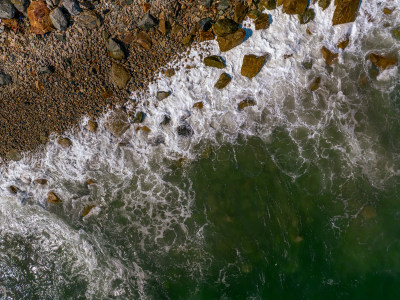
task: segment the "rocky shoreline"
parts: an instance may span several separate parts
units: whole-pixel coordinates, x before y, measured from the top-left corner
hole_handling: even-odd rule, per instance
[[[256,30],[266,30],[271,23],[265,10],[275,9],[281,5],[284,13],[298,16],[299,24],[306,24],[314,19],[315,11],[309,8],[307,0],[274,0],[220,1],[204,0],[200,1],[182,0],[134,1],[130,0],[112,1],[94,1],[54,0],[27,2],[23,0],[0,0],[0,58],[0,156],[18,161],[21,152],[34,150],[46,142],[50,133],[54,132],[60,134],[76,125],[82,116],[91,117],[88,129],[95,132],[97,125],[95,119],[111,108],[124,104],[129,98],[129,92],[142,88],[154,79],[158,70],[164,71],[167,76],[173,76],[174,70],[163,70],[163,66],[182,55],[192,44],[216,38],[222,53],[242,44],[247,32],[239,26],[246,16],[254,20]],[[334,4],[327,0],[318,0],[318,5],[323,9],[336,4],[332,25],[353,22],[357,16],[359,0],[336,0]],[[242,75],[252,79],[268,59],[263,56],[248,55],[243,58]],[[120,118],[116,122],[109,121],[108,130],[119,136],[129,122],[142,122],[140,111]],[[397,63],[397,58],[371,53],[370,60],[382,70]],[[207,66],[224,69],[224,61],[219,56],[209,56],[203,61]],[[338,54],[324,47],[320,51],[329,66],[335,63]],[[231,79],[229,74],[223,72],[214,87],[220,89],[228,85]],[[169,91],[160,91],[157,97],[160,102],[169,96]],[[59,144],[64,147],[70,147],[69,139],[60,137]],[[316,77],[309,88],[313,91],[318,89],[319,81]],[[350,40],[338,41],[338,48],[345,49]],[[245,99],[238,109],[256,104]],[[178,128],[178,132],[189,136],[190,128]],[[385,7],[384,14],[392,14],[392,8]]]

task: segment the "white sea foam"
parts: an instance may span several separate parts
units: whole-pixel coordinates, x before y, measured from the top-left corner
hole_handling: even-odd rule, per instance
[[[238,136],[257,136],[270,143],[277,129],[283,129],[298,148],[295,162],[291,168],[281,166],[279,157],[274,158],[283,171],[294,178],[302,174],[309,163],[318,164],[326,155],[326,147],[338,153],[342,161],[345,176],[351,176],[353,169],[360,167],[373,183],[378,185],[399,172],[393,161],[376,141],[376,133],[370,128],[360,131],[358,127],[366,114],[363,108],[370,99],[359,97],[357,88],[352,87],[362,72],[368,75],[371,63],[364,58],[369,51],[397,52],[400,47],[381,26],[386,20],[398,27],[400,11],[396,9],[390,18],[382,14],[383,6],[396,6],[396,1],[363,1],[356,22],[332,27],[333,4],[325,12],[315,5],[316,21],[300,26],[297,17],[283,14],[280,8],[270,12],[273,22],[268,30],[256,31],[250,19],[245,21],[243,27],[249,29],[251,36],[241,45],[226,53],[220,53],[216,41],[193,47],[186,60],[173,62],[169,66],[177,69],[176,75],[169,79],[160,73],[159,78],[144,91],[133,94],[131,101],[137,101],[137,109],[147,114],[143,124],[151,129],[150,133],[135,130],[139,125],[134,123],[121,138],[116,138],[104,129],[105,118],[99,120],[99,131],[93,135],[84,128],[87,120],[83,118],[80,131],[64,133],[74,144],[67,150],[56,144],[57,137],[52,136],[45,149],[34,155],[25,155],[21,161],[12,163],[1,169],[0,196],[1,235],[40,236],[44,231],[47,237],[37,242],[37,249],[49,255],[57,247],[70,250],[70,268],[77,268],[89,282],[88,297],[92,297],[100,290],[120,295],[118,289],[110,286],[112,279],[136,278],[135,286],[139,296],[144,297],[144,284],[150,275],[141,265],[145,262],[138,255],[127,264],[121,257],[110,259],[106,266],[98,262],[106,258],[114,236],[129,235],[138,244],[132,246],[133,252],[148,252],[145,257],[164,256],[173,248],[179,247],[180,251],[196,248],[202,241],[201,227],[189,230],[185,222],[191,218],[194,195],[189,178],[180,177],[180,188],[165,179],[171,172],[171,164],[183,158],[187,161],[197,158],[208,144],[234,143]],[[248,79],[239,74],[244,54],[268,55],[268,61],[256,78]],[[399,84],[398,67],[382,73],[369,83],[375,88],[386,92]],[[201,58],[208,54],[222,55],[228,66],[223,70],[205,67]],[[340,54],[338,63],[333,68],[327,68],[320,51],[322,46]],[[55,191],[63,200],[63,213],[46,203],[48,191]],[[220,92],[213,86],[222,72],[232,75],[232,82]],[[194,132],[191,138],[180,137],[175,128],[182,123],[190,124]],[[240,112],[237,108],[238,103],[247,98],[255,100],[257,105]],[[321,77],[321,88],[314,93],[309,92],[309,86],[314,77]],[[336,48],[336,44],[348,35],[351,43],[344,52]],[[171,96],[161,102],[155,99],[158,90],[171,91]],[[91,204],[97,206],[85,219],[80,217],[84,207]],[[160,126],[165,114],[171,116],[171,126]],[[8,190],[9,185],[16,185],[20,190],[17,195],[11,195]],[[173,231],[176,236],[169,245],[162,239]],[[46,178],[49,185],[41,186],[32,182],[38,178]],[[306,70],[300,63],[307,60],[313,62],[312,70]],[[95,179],[98,184],[87,187],[83,183],[90,178]],[[204,109],[194,109],[192,104],[203,100]],[[110,231],[107,226],[115,226],[114,218],[119,218],[120,225]],[[155,146],[153,142],[161,136],[165,143]],[[365,12],[376,17],[373,23],[368,21]],[[306,34],[306,28],[310,29],[312,35]],[[332,127],[337,134],[331,134]]]

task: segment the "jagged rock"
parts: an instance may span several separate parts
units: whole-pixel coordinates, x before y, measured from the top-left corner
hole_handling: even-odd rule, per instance
[[[143,31],[139,33],[138,34],[136,37],[136,43],[137,43],[144,48],[148,50],[150,49],[152,45],[152,41],[149,35]]]
[[[324,46],[321,50],[321,52],[327,64],[330,66],[333,64],[334,60],[336,60],[338,57],[338,53],[334,53],[329,50],[325,47]]]
[[[144,121],[146,114],[144,112],[138,111],[140,112],[137,112],[133,120],[133,123],[141,123]]]
[[[230,83],[232,78],[231,77],[230,75],[226,73],[222,73],[219,78],[215,85],[215,88],[219,89],[223,89],[224,88]]]
[[[125,58],[125,54],[120,45],[114,40],[110,38],[107,43],[106,45],[108,52],[110,56],[111,57],[117,60],[121,60]]]
[[[50,19],[50,12],[45,3],[46,2],[40,1],[32,1],[27,10],[27,14],[30,22],[30,29],[32,33],[37,34],[44,34],[51,31],[52,29],[52,23]]]
[[[348,46],[349,42],[350,42],[349,37],[346,37],[346,39],[342,41],[337,44],[337,47],[343,50]]]
[[[238,1],[235,6],[233,20],[237,23],[242,23],[242,22],[246,16],[249,8],[241,1]]]
[[[324,10],[330,6],[331,2],[331,0],[319,0],[318,3],[319,6]]]
[[[206,7],[207,8],[211,7],[211,6],[213,2],[213,0],[203,0],[199,2],[201,3],[200,4]]]
[[[224,61],[220,56],[213,55],[211,56],[205,57],[203,61],[206,66],[213,67],[221,69],[226,67],[226,65]]]
[[[82,11],[80,7],[78,2],[75,0],[63,0],[62,6],[63,4],[63,6],[68,12],[71,16],[75,16],[79,15]]]
[[[300,14],[299,13],[299,18],[300,24],[306,24],[315,19],[315,13],[313,9],[307,9],[304,13]]]
[[[276,9],[277,5],[276,0],[261,0],[259,3],[259,5],[262,9],[262,7],[268,10],[271,10]]]
[[[202,101],[194,103],[193,108],[203,109],[204,105]]]
[[[240,29],[235,32],[235,33],[227,35],[223,37],[218,37],[217,40],[221,52],[225,52],[228,51],[241,44],[246,36],[246,32],[244,29]]]
[[[256,30],[260,30],[269,28],[270,23],[268,14],[262,14],[264,13],[260,14],[256,20],[254,21],[255,27]]]
[[[113,63],[112,65],[111,72],[111,79],[115,86],[120,89],[124,89],[131,78],[131,77],[128,71],[121,65],[117,63]]]
[[[335,10],[332,21],[333,25],[337,25],[352,22],[354,22],[355,19],[357,14],[360,1],[361,0],[335,0],[336,9]]]
[[[242,66],[241,71],[242,76],[245,76],[249,78],[252,78],[257,75],[263,66],[266,60],[266,56],[246,55],[244,57]]]
[[[192,136],[194,132],[192,128],[189,124],[185,123],[183,124],[182,124],[177,127],[177,131],[178,135],[186,137],[188,137]]]
[[[369,56],[370,61],[383,71],[389,67],[393,66],[397,64],[397,58],[392,56],[386,56],[380,55],[373,53],[372,52]]]
[[[59,138],[57,142],[59,145],[65,148],[67,148],[71,146],[72,145],[72,141],[70,139],[66,138]]]
[[[316,91],[319,87],[321,80],[320,76],[319,78],[318,76],[317,79],[316,77],[312,83],[311,83],[310,87],[311,91]]]
[[[88,120],[88,122],[86,128],[93,133],[95,133],[96,132],[98,128],[98,124],[97,122],[92,120]]]
[[[30,3],[30,1],[28,0],[10,0],[10,1],[18,11],[22,13],[26,16],[27,16],[27,9]]]
[[[156,96],[159,101],[161,101],[167,98],[171,95],[171,92],[169,91],[159,91],[158,93],[157,91],[157,96]]]
[[[7,0],[0,0],[0,19],[10,19],[14,18],[15,13],[15,9],[13,5]]]
[[[213,30],[214,34],[218,37],[223,37],[236,32],[238,30],[239,24],[234,21],[230,19],[224,18],[226,19],[219,19],[213,26]]]
[[[83,11],[77,18],[77,23],[83,27],[90,29],[94,29],[101,26],[101,23],[99,18],[95,12],[93,11]]]
[[[308,0],[283,0],[283,12],[287,14],[300,14],[304,13],[308,5]]]
[[[46,0],[46,3],[49,9],[51,10],[55,8],[60,4],[60,0]]]
[[[9,150],[6,154],[6,158],[13,161],[18,161],[22,159],[22,157],[19,151],[15,149],[13,149]]]
[[[58,6],[57,8],[53,10],[50,14],[50,18],[54,27],[58,30],[61,31],[65,31],[68,26],[68,22],[64,14],[60,8]]]
[[[48,182],[48,180],[41,178],[37,179],[36,179],[33,181],[37,184],[42,185],[46,185]]]
[[[212,19],[211,19],[207,17],[202,19],[198,22],[200,30],[203,31],[207,31],[211,28],[213,24],[212,23]]]
[[[130,125],[127,114],[121,110],[119,110],[112,112],[107,118],[107,119],[105,123],[105,128],[112,134],[117,137],[121,136],[129,129]]]
[[[62,202],[62,201],[55,193],[51,191],[52,192],[49,192],[47,200],[48,203],[59,204],[63,203]]]
[[[12,83],[12,79],[11,76],[10,76],[6,74],[0,73],[0,86],[8,85],[8,84]]]
[[[246,99],[242,101],[238,104],[238,110],[240,110],[240,111],[247,107],[251,106],[255,106],[256,105],[256,101],[252,99]]]
[[[137,26],[143,30],[147,31],[154,27],[155,26],[159,23],[157,19],[149,13],[146,13],[138,24],[139,25]]]

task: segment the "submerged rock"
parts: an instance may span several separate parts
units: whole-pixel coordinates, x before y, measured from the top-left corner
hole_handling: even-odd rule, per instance
[[[203,61],[206,66],[213,67],[220,69],[227,67],[224,61],[221,56],[212,55],[212,56],[205,57]]]
[[[235,33],[238,30],[239,24],[232,20],[227,18],[223,19],[219,19],[213,26],[213,30],[214,34],[218,37],[223,37],[229,34]]]
[[[346,37],[346,39],[342,41],[337,44],[337,47],[343,50],[348,46],[349,42],[350,42],[349,37]]]
[[[44,34],[52,30],[52,23],[50,19],[50,12],[45,2],[41,1],[32,1],[27,10],[27,13],[30,24],[30,29],[32,33],[37,34]]]
[[[122,110],[118,110],[113,112],[107,117],[107,119],[105,123],[105,128],[112,134],[117,137],[119,137],[123,135],[130,127],[130,123],[128,122],[128,118],[127,114],[123,111]]]
[[[243,63],[242,65],[241,72],[242,76],[245,76],[249,78],[252,78],[257,75],[263,66],[266,60],[266,56],[246,55],[245,55],[243,59]]]
[[[17,194],[19,190],[20,189],[15,186],[12,185],[8,187],[9,192],[13,194]]]
[[[370,61],[383,71],[384,70],[389,67],[393,66],[397,64],[397,58],[392,56],[386,56],[380,55],[373,53],[372,52],[369,56]]]
[[[316,77],[312,83],[311,83],[310,87],[311,91],[316,91],[319,87],[321,80],[320,76],[319,78],[318,76],[317,79]]]
[[[87,127],[86,128],[93,133],[95,133],[97,131],[98,127],[98,123],[92,120],[89,120],[87,124]]]
[[[166,115],[164,115],[163,119],[160,124],[162,126],[166,126],[170,124],[171,120],[170,116]]]
[[[137,112],[132,122],[135,123],[141,123],[144,121],[146,114],[144,112],[138,111],[140,112]]]
[[[335,10],[332,21],[333,25],[337,25],[346,23],[353,22],[356,18],[359,6],[360,0],[335,0],[336,9]]]
[[[115,63],[112,64],[111,73],[111,77],[112,81],[116,87],[120,89],[124,89],[127,85],[131,77],[129,73],[122,65]]]
[[[325,47],[324,46],[321,50],[321,52],[327,64],[330,66],[333,64],[334,60],[336,60],[338,57],[338,53],[334,53],[329,50]]]
[[[231,77],[230,75],[226,73],[222,73],[219,78],[215,85],[215,88],[219,89],[223,89],[224,88],[230,83],[232,78]]]
[[[218,37],[217,40],[221,52],[225,52],[228,51],[241,44],[246,36],[246,32],[244,29],[240,29],[235,32],[236,33],[225,35],[227,36],[222,37]]]
[[[270,22],[268,14],[260,14],[254,22],[256,31],[257,30],[260,30],[269,28],[270,24]]]
[[[300,14],[304,13],[308,5],[308,0],[283,0],[283,12],[287,14]]]
[[[55,193],[51,191],[52,192],[49,192],[47,200],[48,203],[59,204],[63,203],[62,202],[62,201]]]

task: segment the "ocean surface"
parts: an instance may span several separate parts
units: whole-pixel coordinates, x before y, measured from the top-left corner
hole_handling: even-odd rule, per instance
[[[82,120],[81,129],[64,133],[74,143],[68,150],[58,145],[54,135],[44,149],[0,168],[0,299],[400,299],[400,73],[397,66],[380,72],[367,58],[370,53],[399,55],[400,41],[394,30],[400,30],[400,8],[398,0],[379,1],[365,0],[361,4],[356,22],[332,27],[333,4],[324,12],[315,4],[316,19],[307,25],[299,25],[297,17],[283,14],[280,8],[271,12],[272,24],[268,30],[256,31],[249,19],[243,23],[249,35],[242,45],[222,55],[228,65],[225,70],[206,68],[201,57],[221,54],[215,41],[192,49],[185,59],[177,61],[168,66],[179,69],[173,78],[162,76],[145,91],[134,93],[126,108],[135,107],[147,114],[143,124],[133,124],[122,137],[116,138],[104,129],[105,116],[99,122],[99,131],[94,134],[85,129],[87,119]],[[251,80],[239,75],[244,54],[268,55],[268,60],[259,74]],[[327,66],[321,55],[322,45],[340,55],[333,67]],[[222,91],[216,90],[213,85],[223,71],[232,75],[232,82]],[[190,126],[194,134],[190,137],[179,136],[176,129],[180,125]],[[173,95],[161,102],[155,99],[158,90],[171,90]],[[49,191],[56,192],[63,204],[46,203]],[[246,98],[257,104],[239,111],[238,103]],[[321,78],[320,88],[312,93],[309,86],[317,76]],[[351,44],[343,51],[335,45],[347,37]],[[383,15],[383,7],[397,8],[391,15]],[[193,103],[204,102],[204,109],[193,108]],[[170,125],[160,125],[166,115],[170,118]],[[33,181],[40,178],[48,180],[45,186]],[[19,188],[16,195],[9,191],[10,185]],[[151,130],[137,130],[144,125]],[[97,183],[85,184],[90,178]]]

